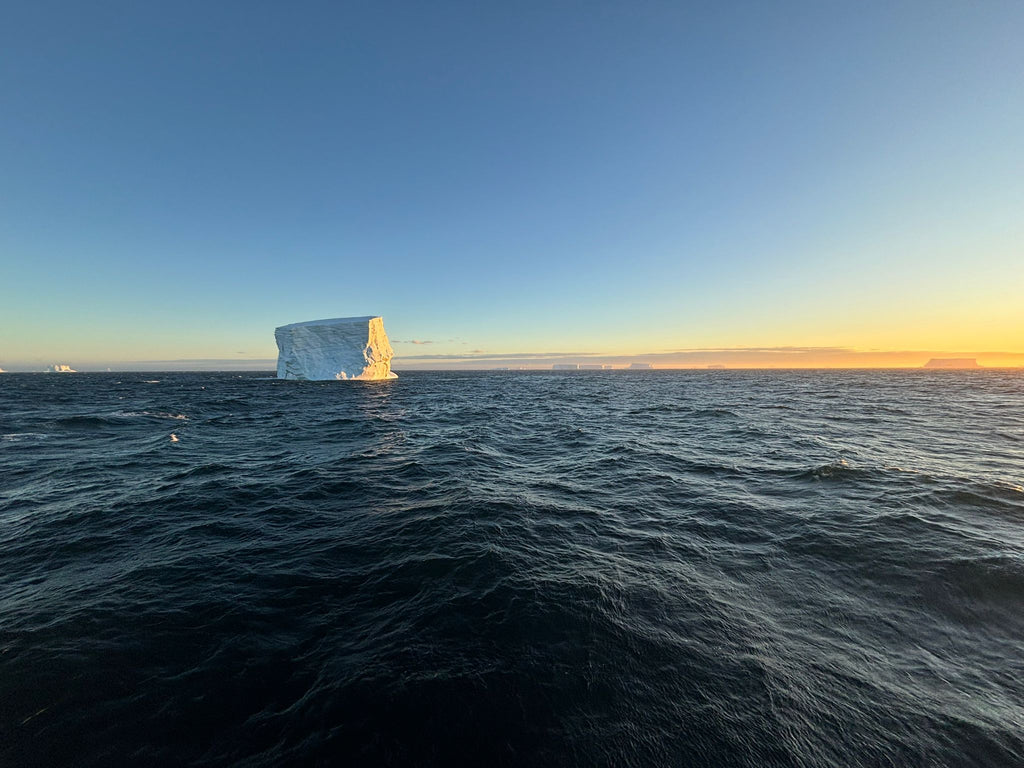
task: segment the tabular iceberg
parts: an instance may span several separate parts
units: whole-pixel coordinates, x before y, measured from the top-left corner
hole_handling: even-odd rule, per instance
[[[977,362],[976,358],[932,358],[923,366],[926,368],[979,368],[981,367]]]
[[[277,378],[311,380],[369,380],[398,378],[390,369],[393,351],[383,326],[382,316],[367,316],[316,320],[291,324],[275,328],[275,337],[279,351],[277,370]]]

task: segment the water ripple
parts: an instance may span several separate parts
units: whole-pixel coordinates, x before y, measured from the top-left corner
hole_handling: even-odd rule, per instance
[[[1018,766],[1024,754],[1024,450],[1024,386],[1019,372],[654,372],[598,373],[415,373],[384,383],[283,382],[257,375],[125,374],[58,376],[4,374],[0,407],[0,762],[11,765],[369,765]]]

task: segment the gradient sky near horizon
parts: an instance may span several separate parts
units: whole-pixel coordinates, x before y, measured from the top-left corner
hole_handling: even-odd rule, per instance
[[[673,3],[662,2],[352,3],[7,3],[0,32],[0,366],[147,360],[273,358],[275,325],[322,317],[381,313],[401,355],[572,351],[626,356],[707,347],[787,347],[1024,353],[1024,3],[929,2]]]

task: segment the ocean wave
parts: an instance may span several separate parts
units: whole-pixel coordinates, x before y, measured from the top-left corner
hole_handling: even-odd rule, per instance
[[[58,429],[71,430],[91,430],[102,429],[107,427],[116,426],[117,422],[110,418],[101,416],[89,415],[73,415],[53,420],[52,425]]]
[[[794,477],[798,479],[807,479],[819,481],[823,480],[830,481],[838,481],[858,479],[871,471],[851,466],[845,459],[836,459],[836,460],[808,469],[797,472]]]
[[[0,441],[11,442],[18,442],[44,440],[50,437],[48,434],[32,432],[26,432],[22,433],[16,433],[0,434]]]
[[[1018,641],[1024,633],[1024,497],[1017,444],[1002,434],[1019,392],[996,373],[972,374],[972,388],[901,373],[784,372],[747,376],[566,376],[411,373],[385,387],[289,386],[254,376],[160,373],[164,387],[143,386],[152,374],[111,377],[25,377],[0,390],[0,558],[5,581],[0,659],[0,762],[12,765],[103,765],[125,761],[192,765],[423,764],[691,766],[1020,765],[1024,689]]]
[[[157,411],[144,410],[140,411],[116,411],[110,414],[112,417],[123,418],[146,417],[160,419],[185,420],[189,418],[186,414],[162,411]]]

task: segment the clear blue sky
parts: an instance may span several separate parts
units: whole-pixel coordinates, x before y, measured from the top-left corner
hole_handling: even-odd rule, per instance
[[[320,317],[382,313],[399,355],[569,351],[635,354],[702,347],[812,345],[876,349],[1024,349],[1024,2],[923,2],[689,3],[311,3],[8,3],[0,35],[0,365],[274,356],[273,326]]]

